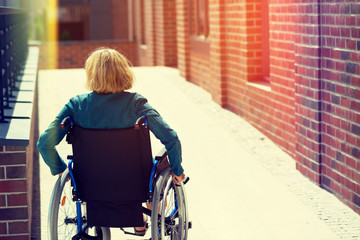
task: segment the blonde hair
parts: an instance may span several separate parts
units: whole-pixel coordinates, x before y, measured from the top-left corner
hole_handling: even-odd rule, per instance
[[[88,89],[100,93],[111,93],[120,92],[132,88],[134,80],[134,76],[130,68],[131,63],[121,54],[117,51],[113,49],[107,48],[102,47],[95,50],[90,54],[85,63],[86,74],[87,76],[86,85]]]

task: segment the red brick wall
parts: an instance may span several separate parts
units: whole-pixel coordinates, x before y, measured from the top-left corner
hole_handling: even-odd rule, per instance
[[[134,2],[135,8],[135,25],[136,39],[138,39],[137,47],[139,64],[145,66],[152,66],[156,65],[176,67],[177,65],[177,43],[176,20],[176,7],[175,0],[166,0],[144,1],[144,9],[140,10],[140,0]],[[141,38],[141,18],[145,18],[145,44],[141,44],[140,40]]]
[[[212,88],[208,82],[210,78],[210,57],[209,55],[205,55],[190,51],[189,64],[189,77],[187,80],[196,84],[208,91],[210,92]]]
[[[133,13],[134,18],[133,23],[134,21],[134,28],[133,30],[135,34],[135,38],[137,41],[137,48],[136,48],[138,60],[137,61],[140,66],[151,66],[152,64],[152,59],[149,59],[147,52],[147,37],[145,29],[141,29],[144,28],[149,24],[146,20],[143,20],[144,26],[142,25],[141,20],[142,18],[146,18],[145,12],[146,12],[145,4],[141,6],[141,0],[135,0],[137,1],[133,1],[133,6],[134,10]],[[143,38],[145,42],[141,42]],[[144,34],[146,36],[141,36]],[[143,9],[140,8],[143,7]]]
[[[209,35],[208,39],[209,49],[208,63],[202,65],[209,70],[200,68],[204,76],[197,76],[193,74],[188,78],[192,79],[196,79],[196,82],[205,89],[207,89],[212,95],[215,101],[222,106],[226,106],[227,90],[225,60],[225,50],[226,52],[225,43],[226,37],[225,18],[226,12],[224,12],[222,7],[223,3],[220,1],[209,1]],[[196,60],[191,62],[191,68],[192,70],[197,63]],[[196,51],[197,48],[196,45],[191,47],[192,52]],[[207,43],[203,43],[203,48],[205,45]],[[194,42],[192,39],[191,46]],[[205,81],[207,82],[205,85]]]
[[[176,0],[176,20],[177,42],[177,54],[178,68],[181,76],[186,78],[187,80],[189,77],[189,67],[190,63],[189,58],[189,33],[188,18],[189,18],[187,10],[188,8],[188,1],[178,0]]]
[[[360,13],[360,5],[350,1],[349,3],[330,3],[298,5],[296,36],[296,100],[296,125],[297,129],[296,146],[296,154],[297,168],[305,175],[339,197],[354,210],[360,213],[360,120],[360,82],[359,78],[360,46],[360,30],[359,26],[360,18],[355,16]]]
[[[138,61],[139,65],[144,66],[155,66],[154,51],[154,33],[153,35],[154,29],[154,23],[155,19],[153,17],[153,5],[152,1],[140,0],[136,0],[134,3],[134,27],[135,37],[137,40],[137,51]],[[144,26],[141,23],[141,19],[143,19]],[[144,39],[144,42],[142,44],[141,39]],[[142,36],[143,33],[146,36]]]
[[[125,55],[134,66],[138,65],[136,55],[136,42],[118,41],[106,41],[102,42],[92,41],[87,42],[83,42],[68,42],[48,43],[44,43],[40,45],[39,69],[57,68],[61,69],[68,68],[83,68],[85,61],[89,54],[95,49],[99,47],[107,47],[115,49]],[[50,47],[56,49],[56,54],[50,51]]]
[[[320,153],[321,135],[321,131],[320,127],[321,123],[321,101],[320,97],[321,85],[320,65],[321,59],[320,51],[319,12],[318,3],[312,3],[314,4],[298,5],[297,8],[295,46],[296,57],[295,70],[296,108],[296,153],[297,169],[316,183],[321,184],[321,158]]]
[[[189,52],[186,56],[179,54],[179,69],[182,75],[187,75],[187,79],[202,87],[211,93],[216,102],[244,117],[265,133],[287,152],[293,156],[295,147],[294,141],[295,137],[294,108],[294,47],[293,34],[294,30],[288,23],[294,13],[283,10],[288,9],[292,10],[293,3],[288,1],[284,3],[271,6],[270,11],[270,17],[272,21],[270,26],[271,62],[271,82],[263,88],[262,61],[262,40],[261,36],[262,30],[262,0],[246,2],[238,0],[229,2],[219,1],[209,1],[210,31],[210,46],[208,55],[200,53],[191,47],[192,36],[188,36],[188,41],[181,39],[182,43],[178,45],[178,51]],[[178,22],[178,26],[183,24],[189,29],[189,23]]]
[[[270,38],[270,83],[271,91],[269,97],[263,98],[263,102],[271,102],[263,106],[266,110],[265,120],[261,126],[264,132],[288,153],[294,157],[295,145],[295,95],[294,78],[295,70],[294,66],[296,53],[294,47],[294,24],[290,24],[295,21],[296,16],[295,11],[296,9],[294,0],[280,1],[276,4],[269,4],[269,18],[270,22],[269,26]]]
[[[148,1],[144,0],[144,15],[145,23],[144,28],[145,26],[145,39],[146,43],[144,47],[142,49],[145,53],[146,58],[141,60],[146,62],[146,65],[154,66],[156,63],[155,55],[156,43],[154,36],[156,25],[155,27],[156,16],[154,13],[154,7],[155,1]]]
[[[320,8],[321,18],[321,33],[322,37],[321,46],[321,106],[321,129],[322,139],[321,144],[322,166],[322,176],[321,183],[325,188],[344,199],[347,204],[360,214],[360,4],[356,1],[346,1],[346,3],[323,3]]]
[[[177,38],[176,29],[176,0],[164,0],[155,6],[157,6],[155,13],[156,16],[161,16],[156,24],[156,29],[157,29],[156,33],[157,43],[158,43],[156,52],[160,54],[156,54],[157,58],[157,65],[166,66],[177,67],[177,41],[176,36]]]
[[[31,178],[27,179],[26,152],[27,151],[26,147],[0,146],[0,187],[1,191],[0,198],[0,239],[8,239],[10,238],[22,240],[30,240],[30,227],[29,216],[30,210],[28,198],[32,199],[28,194],[30,191],[28,187],[28,182]]]
[[[223,69],[222,64],[222,49],[223,47],[221,37],[222,32],[220,14],[221,14],[219,1],[212,1],[215,3],[210,5],[210,13],[217,17],[214,17],[209,19],[210,36],[206,39],[196,36],[194,29],[195,25],[193,22],[195,18],[195,5],[193,4],[186,6],[187,20],[185,29],[189,32],[185,36],[188,38],[186,42],[183,40],[188,46],[184,46],[187,52],[188,56],[186,56],[187,72],[187,80],[188,80],[198,85],[211,93],[219,104],[222,104],[222,97],[224,96],[222,88],[224,77],[222,73]],[[185,58],[179,55],[178,58]],[[212,44],[209,43],[210,40]],[[183,51],[182,49],[178,51]]]
[[[262,53],[263,55],[262,46],[263,39],[262,32],[263,17],[262,14],[262,0],[255,1],[249,1],[245,4],[238,5],[245,17],[242,20],[242,28],[237,28],[241,31],[241,35],[247,40],[244,43],[244,47],[247,51],[244,59],[245,61],[243,67],[246,73],[246,80],[249,82],[257,82],[263,80],[262,71],[263,64],[262,61]],[[230,5],[226,10],[232,12],[231,16],[235,16],[231,18],[229,17],[230,22],[232,21],[236,21],[236,12]],[[272,15],[273,21],[277,18],[279,15]],[[231,24],[230,23],[225,26],[231,29]],[[268,9],[273,12],[274,12],[274,9]],[[277,26],[276,30],[281,30]]]
[[[111,0],[111,10],[112,24],[113,26],[112,31],[113,39],[122,40],[129,40],[129,27],[131,27],[131,24],[129,24],[129,11],[128,0]]]

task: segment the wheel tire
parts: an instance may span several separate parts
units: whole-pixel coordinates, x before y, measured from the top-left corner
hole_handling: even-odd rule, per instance
[[[186,206],[186,195],[184,189],[183,184],[175,185],[172,180],[172,175],[169,168],[162,171],[157,179],[153,196],[151,223],[151,230],[152,240],[163,240],[167,239],[176,240],[186,240],[188,233],[188,216]],[[176,206],[177,201],[177,212],[175,212]]]

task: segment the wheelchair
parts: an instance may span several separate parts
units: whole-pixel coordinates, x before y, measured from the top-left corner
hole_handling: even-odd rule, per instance
[[[146,116],[142,116],[136,122],[133,128],[119,129],[86,129],[76,125],[70,117],[65,118],[61,124],[62,128],[68,129],[66,137],[67,143],[72,144],[73,155],[68,156],[68,167],[55,184],[51,197],[48,216],[48,236],[50,240],[78,239],[111,240],[110,227],[122,228],[127,227],[144,226],[144,215],[151,217],[148,227],[151,232],[151,240],[169,239],[174,240],[186,240],[188,236],[188,231],[191,227],[188,214],[186,195],[184,186],[190,178],[186,178],[180,185],[173,182],[166,150],[161,150],[153,159],[151,151],[150,136]],[[143,205],[146,203],[152,206],[151,209]]]

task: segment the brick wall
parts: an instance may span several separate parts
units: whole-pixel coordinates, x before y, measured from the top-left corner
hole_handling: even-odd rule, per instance
[[[143,9],[144,26],[142,27],[146,28],[143,31],[145,35],[145,44],[141,48],[143,52],[142,56],[146,57],[142,59],[140,60],[146,64],[144,65],[152,66],[156,65],[155,51],[156,47],[155,34],[154,36],[155,30],[156,15],[154,13],[154,7],[155,1],[148,1],[144,0],[143,2],[144,10]]]
[[[120,41],[91,41],[87,42],[57,42],[59,43],[45,42],[40,45],[39,69],[43,69],[56,68],[62,69],[67,68],[83,68],[86,59],[91,51],[99,47],[107,47],[115,49],[125,55],[134,66],[138,65],[136,55],[136,42]]]
[[[320,9],[321,17],[320,21],[321,25],[321,73],[321,107],[321,137],[322,172],[321,184],[328,190],[345,200],[347,204],[360,214],[360,3],[357,1],[346,1],[346,3],[338,3],[334,2],[326,3],[322,3]]]
[[[187,28],[189,32],[187,45],[189,54],[187,61],[188,61],[188,76],[186,79],[196,84],[210,92],[215,92],[212,96],[218,96],[219,92],[219,101],[216,101],[221,104],[221,86],[223,81],[223,77],[221,73],[221,50],[222,45],[220,40],[221,36],[221,20],[219,15],[221,14],[220,8],[220,4],[218,1],[214,1],[212,8],[214,13],[217,17],[209,20],[210,36],[204,39],[201,37],[195,35],[195,29],[196,24],[193,23],[196,14],[195,10],[196,8],[194,4],[188,5],[187,10],[188,17]],[[209,40],[210,38],[213,44],[210,45]]]
[[[135,14],[134,12],[135,19],[134,32],[136,33],[138,57],[139,65],[146,66],[153,66],[157,65],[175,67],[177,66],[177,48],[176,13],[176,0],[161,0],[149,1],[143,0],[143,9],[141,9],[141,0],[134,1]],[[142,34],[145,34],[145,43],[141,43]],[[141,23],[141,18],[144,18],[144,27]],[[142,27],[146,28],[142,32]]]
[[[360,46],[358,46],[360,37],[360,20],[357,16],[360,12],[360,5],[354,1],[346,3],[329,2],[320,4],[299,4],[296,33],[296,93],[296,126],[297,130],[296,145],[296,155],[297,167],[303,174],[340,198],[354,210],[360,213],[360,130],[360,101],[359,78]]]
[[[268,96],[262,99],[264,109],[266,113],[263,119],[265,119],[261,125],[262,132],[264,132],[288,153],[294,157],[295,145],[295,92],[294,81],[295,67],[294,68],[295,60],[294,37],[295,26],[294,22],[296,17],[296,5],[294,0],[287,1],[279,1],[273,4],[269,3],[269,40],[270,44],[269,48],[270,64],[269,62],[270,72],[270,86],[271,90]],[[263,121],[259,118],[252,122],[257,126],[257,121]]]
[[[293,24],[288,24],[294,17],[293,1],[288,1],[277,4],[270,5],[269,14],[271,19],[270,30],[270,37],[271,53],[270,57],[271,71],[271,83],[266,83],[263,76],[262,47],[262,0],[246,2],[238,0],[229,2],[225,1],[209,1],[210,34],[209,39],[211,43],[207,55],[192,46],[192,36],[184,35],[178,45],[179,70],[181,74],[191,81],[210,92],[216,102],[242,116],[264,132],[288,153],[294,156],[295,123],[294,108],[294,29]],[[178,12],[178,25],[185,25],[177,31],[192,27],[189,23],[181,19]]]
[[[132,36],[129,36],[129,27],[132,27],[128,20],[129,20],[129,9],[131,9],[128,5],[129,1],[127,0],[111,0],[111,9],[112,25],[114,26],[112,29],[112,33],[113,39],[122,40],[128,40],[132,38]]]
[[[0,146],[0,223],[0,239],[19,239],[30,240],[29,233],[30,226],[29,219],[30,208],[28,204],[31,200],[29,199],[28,192],[30,192],[28,184],[31,182],[31,174],[27,180],[27,151],[26,147],[4,146]]]
[[[215,67],[211,72],[210,61],[210,56],[199,53],[193,52],[190,51],[189,62],[189,77],[187,80],[196,84],[208,91],[210,92],[213,89],[209,83],[210,76],[211,74],[210,73],[215,71]]]
[[[206,68],[211,70],[200,69],[203,76],[192,74],[190,75],[189,79],[197,79],[195,82],[202,86],[210,92],[214,98],[214,100],[224,107],[226,103],[227,91],[225,65],[225,35],[226,37],[225,18],[226,12],[222,11],[222,2],[214,1],[210,1],[209,10],[209,36],[205,44],[209,44],[209,49],[207,59],[207,63],[202,66]],[[194,56],[197,47],[196,44],[195,47],[191,46],[190,50]],[[190,43],[192,46],[194,43],[194,39]],[[195,67],[191,63],[191,70]],[[198,61],[199,59],[192,58],[192,60]],[[207,51],[207,46],[202,43],[206,48]],[[208,79],[207,83],[204,82]]]
[[[320,130],[321,120],[321,85],[320,63],[321,61],[320,48],[319,7],[317,2],[312,4],[298,4],[297,9],[295,47],[296,57],[295,72],[295,85],[296,93],[295,97],[296,103],[296,153],[297,169],[316,183],[321,184],[321,158],[320,154],[321,134]]]
[[[187,13],[188,5],[188,1],[176,0],[176,20],[177,42],[177,54],[178,68],[181,76],[187,79],[189,78],[189,64],[190,66],[189,57],[189,40],[188,11]]]
[[[175,0],[164,0],[162,1],[155,1],[155,7],[154,12],[156,21],[155,24],[156,33],[155,36],[157,45],[156,51],[157,65],[166,66],[177,66],[177,57],[176,25],[176,9]]]
[[[153,49],[154,49],[153,42],[153,13],[152,15],[153,9],[153,5],[151,1],[139,0],[135,0],[137,1],[133,1],[134,13],[134,28],[133,30],[135,34],[135,38],[137,41],[137,56],[138,56],[137,60],[139,65],[144,66],[155,66],[154,60]]]

